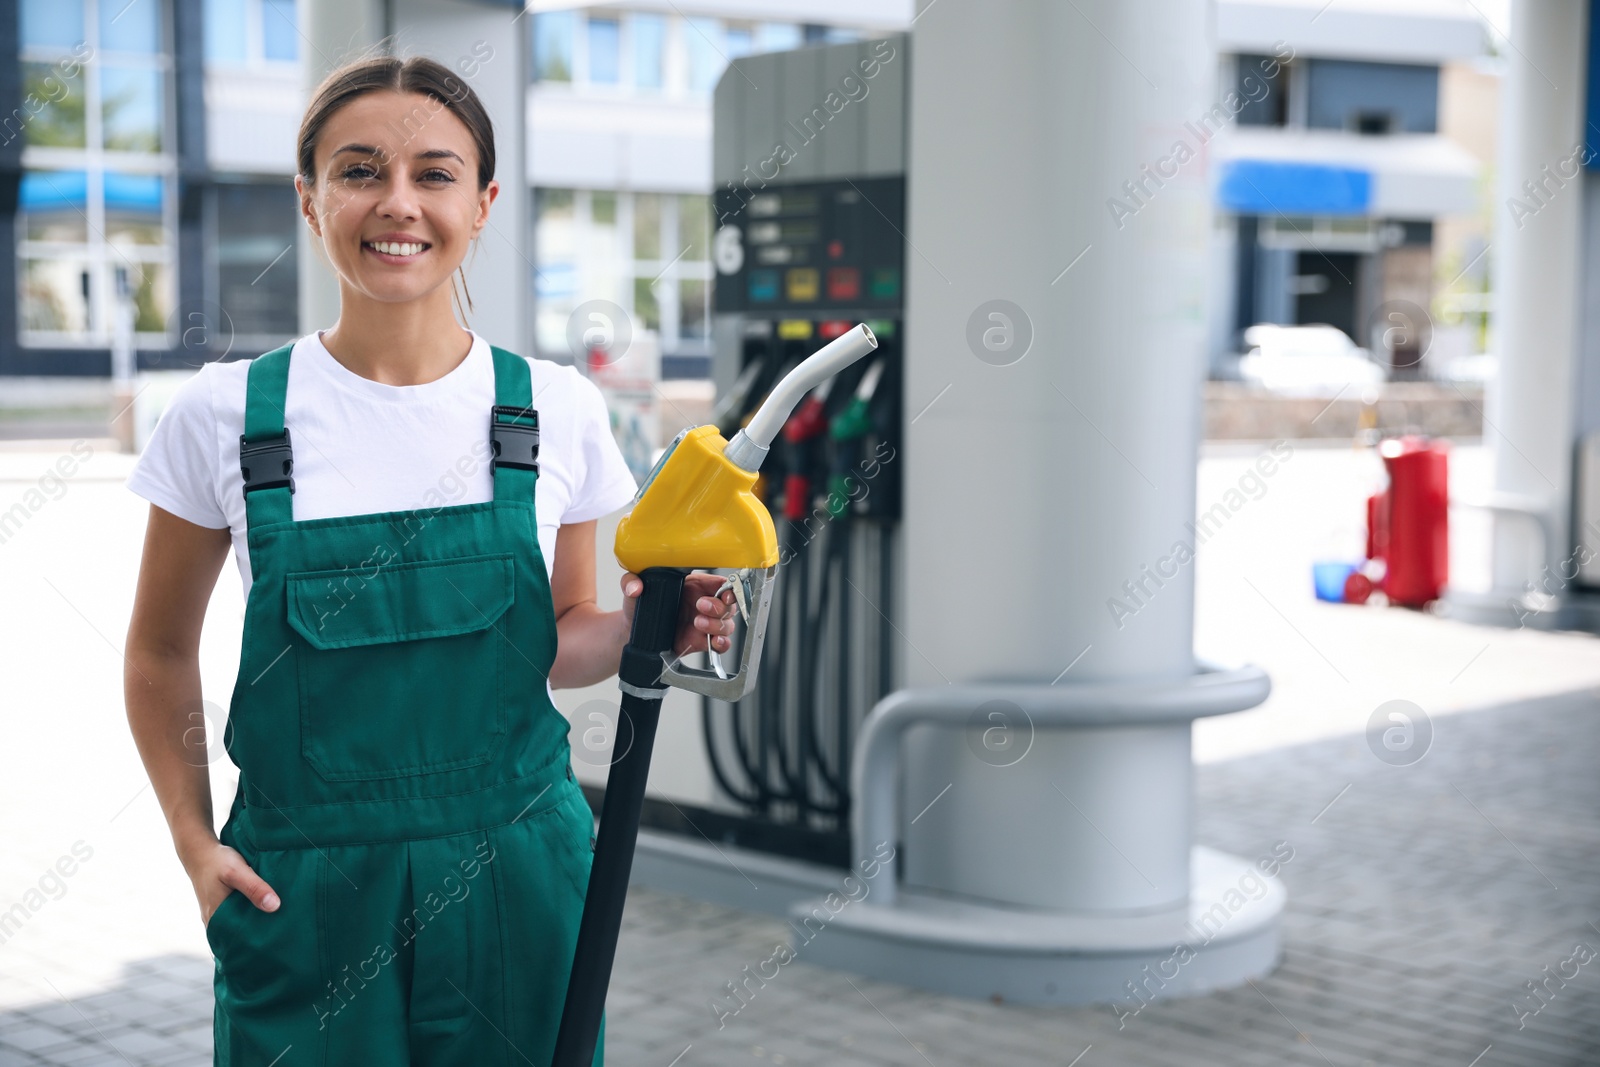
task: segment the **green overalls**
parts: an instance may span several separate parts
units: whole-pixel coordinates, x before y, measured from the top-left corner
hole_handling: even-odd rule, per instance
[[[240,770],[240,787],[220,835],[275,889],[282,904],[266,913],[235,890],[214,911],[205,932],[215,956],[215,1064],[237,1067],[549,1064],[556,1037],[592,860],[592,813],[569,769],[568,722],[551,704],[545,682],[558,645],[550,587],[536,533],[537,413],[531,409],[529,366],[518,356],[493,348],[496,404],[484,421],[494,450],[493,501],[294,521],[289,433],[283,419],[290,351],[288,346],[255,358],[249,369],[242,456],[252,571],[226,747]],[[593,1064],[603,1063],[604,1020]]]

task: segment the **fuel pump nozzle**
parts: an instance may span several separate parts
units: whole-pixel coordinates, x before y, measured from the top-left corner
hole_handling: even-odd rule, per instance
[[[670,649],[663,651],[661,679],[667,684],[730,702],[741,700],[755,683],[779,558],[776,534],[771,514],[752,492],[760,465],[794,408],[813,389],[877,347],[876,337],[861,323],[808,357],[780,380],[746,425],[728,443],[712,425],[685,430],[673,441],[639,489],[632,512],[620,521],[616,541],[616,556],[625,568],[642,576],[651,568],[734,570],[729,581],[746,628],[737,672],[727,675],[711,652],[715,671],[685,666],[676,660]]]
[[[552,1067],[590,1067],[597,1046],[625,900],[655,734],[666,688],[676,686],[728,700],[740,700],[753,682],[779,562],[778,544],[771,514],[753,492],[758,469],[793,408],[814,386],[878,347],[868,326],[859,324],[800,363],[775,386],[749,423],[728,443],[713,425],[696,427],[678,435],[640,486],[632,512],[619,523],[615,546],[617,559],[644,582],[618,672],[621,691],[614,756],[610,769]],[[676,664],[673,656],[684,578],[693,570],[734,570],[733,587],[747,626],[739,672],[730,678]]]

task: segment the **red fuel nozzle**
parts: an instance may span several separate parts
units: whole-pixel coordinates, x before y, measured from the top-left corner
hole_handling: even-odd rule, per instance
[[[803,519],[807,514],[810,506],[810,478],[803,474],[789,474],[785,481],[784,517],[796,521]]]
[[[825,409],[826,403],[826,391],[819,388],[803,402],[793,416],[785,422],[782,433],[785,439],[792,444],[800,444],[820,436],[828,428],[828,420]]]

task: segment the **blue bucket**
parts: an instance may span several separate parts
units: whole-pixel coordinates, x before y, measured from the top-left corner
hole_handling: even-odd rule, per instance
[[[1315,562],[1313,566],[1313,576],[1316,597],[1320,600],[1336,603],[1344,603],[1344,592],[1345,584],[1350,575],[1358,570],[1359,565],[1345,562]]]

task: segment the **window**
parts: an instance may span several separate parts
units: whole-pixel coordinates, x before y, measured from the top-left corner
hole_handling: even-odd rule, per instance
[[[22,45],[24,49],[37,48],[70,49],[86,37],[83,5],[76,3],[58,3],[53,0],[24,0],[21,13]]]
[[[631,313],[634,329],[658,335],[664,355],[705,355],[709,353],[710,213],[708,196],[541,188],[534,190],[534,246],[536,253],[534,284],[536,342],[541,356],[569,361],[567,322],[577,305],[592,299],[609,299]]]
[[[206,62],[213,64],[248,65],[266,62],[293,62],[298,59],[300,38],[295,0],[204,0],[203,19]]]
[[[261,0],[262,43],[263,58],[270,60],[293,61],[298,58],[298,30],[294,0]]]
[[[1254,55],[1238,55],[1236,59],[1234,89],[1244,102],[1236,117],[1240,126],[1285,126],[1288,121],[1288,100],[1290,81],[1290,67],[1274,56]]]
[[[1437,66],[1339,60],[1316,58],[1310,60],[1307,82],[1307,125],[1314,128],[1342,129],[1364,133],[1432,133],[1437,131],[1439,72]]]
[[[680,236],[686,251],[685,258],[698,261],[709,260],[708,250],[711,234],[709,197],[694,195],[678,196],[680,220]]]
[[[117,67],[107,62],[101,69],[101,119],[103,146],[106,150],[154,153],[162,152],[162,132],[165,103],[165,71],[145,67]]]
[[[661,223],[662,217],[661,194],[640,193],[633,196],[633,258],[652,260],[661,258]]]
[[[731,23],[726,26],[724,36],[726,46],[724,50],[726,59],[730,60],[751,54],[754,49],[755,32],[753,26]]]
[[[710,320],[711,270],[709,258],[711,236],[709,196],[700,195],[680,195],[674,198],[677,211],[677,243],[679,259],[672,273],[676,276],[678,288],[677,313],[677,333],[680,349],[685,352],[710,352]]]
[[[165,343],[174,301],[175,170],[168,115],[172,60],[166,49],[165,5],[123,0],[24,0],[21,13],[23,79],[36,106],[26,105],[6,122],[8,136],[21,135],[23,146],[17,217],[20,340],[33,345],[103,345],[109,342],[123,299],[131,306],[134,328],[146,343]]]
[[[592,84],[616,85],[620,79],[621,33],[619,20],[613,18],[600,18],[592,17],[587,20],[588,70],[588,81]]]
[[[81,65],[58,62],[25,62],[21,63],[25,100],[36,101],[38,108],[24,126],[13,120],[5,123],[5,137],[8,142],[25,129],[27,144],[45,147],[82,149],[86,146],[85,79]]]
[[[666,19],[659,15],[637,14],[630,19],[633,47],[633,82],[636,87],[644,89],[663,89],[666,43]]]
[[[533,20],[533,67],[535,80],[547,82],[569,82],[573,81],[575,35],[577,15],[569,10],[537,14]]]
[[[204,48],[207,63],[245,64],[249,56],[248,35],[246,24],[246,0],[206,0],[203,11]]]
[[[804,24],[802,28],[803,41],[807,44],[829,44],[850,42],[860,39],[860,33],[853,29],[817,24]]]
[[[100,51],[133,53],[147,55],[159,53],[162,49],[163,37],[162,27],[163,5],[123,0],[90,0],[98,10],[98,46]]]
[[[683,35],[687,53],[688,83],[690,90],[696,92],[709,92],[715,85],[726,63],[726,42],[723,38],[722,27],[718,20],[709,18],[689,18],[684,20]]]
[[[759,25],[756,34],[756,44],[758,52],[767,52],[791,50],[800,47],[803,42],[801,29],[797,24],[765,22]]]
[[[714,87],[731,59],[755,53],[790,50],[811,43],[830,43],[860,39],[856,31],[821,25],[733,20],[675,14],[621,11],[607,8],[588,11],[573,9],[537,13],[527,21],[531,38],[531,79],[547,85],[611,87],[650,96],[679,97],[706,94]],[[248,0],[207,0],[213,4],[244,4]]]
[[[298,333],[298,267],[294,246],[304,227],[299,224],[297,201],[292,184],[286,179],[270,181],[220,181],[211,191],[209,219],[211,262],[209,299],[227,314],[226,322],[205,324],[242,347],[264,350]]]

